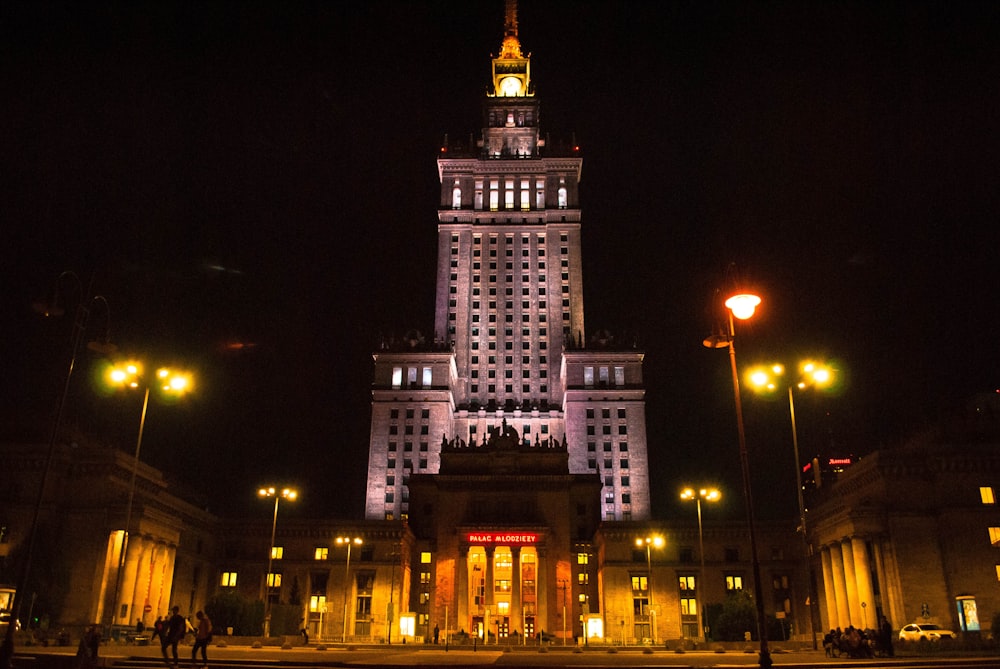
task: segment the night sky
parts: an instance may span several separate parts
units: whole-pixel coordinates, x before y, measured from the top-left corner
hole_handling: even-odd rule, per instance
[[[72,306],[83,293],[62,271],[73,271],[111,306],[93,303],[86,338],[100,338],[107,324],[119,349],[155,363],[188,365],[198,376],[197,392],[178,405],[150,404],[142,456],[216,513],[265,512],[254,493],[261,482],[292,483],[303,489],[293,514],[363,517],[373,352],[381,336],[432,330],[438,186],[435,157],[444,137],[479,136],[482,97],[503,31],[503,2],[31,2],[0,7],[0,79],[3,83],[0,164],[3,437],[46,439],[69,364],[70,319],[41,319],[30,307],[57,286]],[[753,285],[765,299],[757,318],[737,328],[739,364],[813,356],[836,361],[842,383],[836,395],[803,394],[795,401],[801,452],[861,455],[897,444],[982,393],[1000,387],[998,291],[1000,4],[992,2],[573,2],[521,0],[519,11],[521,47],[530,52],[544,135],[582,146],[584,286],[588,334],[605,329],[645,350],[653,513],[691,513],[675,502],[680,483],[717,482],[731,501],[717,513],[739,515],[739,463],[728,356],[700,344],[716,325],[722,295],[736,278]],[[745,396],[744,409],[755,492],[764,517],[796,516],[788,403]],[[138,428],[140,396],[98,394],[88,377],[96,358],[81,350],[64,422],[131,453]]]

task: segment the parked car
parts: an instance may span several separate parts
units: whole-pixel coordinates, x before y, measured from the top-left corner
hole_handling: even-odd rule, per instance
[[[924,640],[937,641],[941,639],[952,639],[955,635],[953,631],[932,623],[913,623],[904,626],[899,633],[899,639],[902,641],[917,641]]]

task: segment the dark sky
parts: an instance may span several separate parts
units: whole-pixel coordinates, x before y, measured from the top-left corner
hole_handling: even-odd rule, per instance
[[[122,351],[194,369],[199,390],[179,406],[150,405],[142,457],[198,492],[216,512],[255,510],[258,483],[291,481],[304,489],[296,513],[362,517],[368,441],[371,353],[381,335],[432,329],[438,183],[435,158],[443,137],[477,135],[490,58],[502,39],[503,2],[9,2],[0,7],[2,304],[4,414],[10,435],[47,434],[68,365],[69,320],[41,321],[29,306],[52,290],[61,271],[76,271],[110,306],[111,335]],[[588,333],[602,328],[639,342],[645,352],[653,507],[660,516],[674,512],[679,483],[709,480],[739,497],[739,461],[727,355],[703,348],[733,268],[766,299],[758,318],[738,330],[739,363],[812,355],[836,360],[843,382],[838,396],[802,395],[796,405],[801,451],[863,454],[898,441],[977,393],[1000,387],[997,307],[1000,4],[989,2],[573,2],[522,0],[519,9],[521,46],[530,51],[544,134],[582,145],[586,322]],[[744,404],[755,489],[765,514],[796,515],[788,406],[745,396]],[[94,359],[81,352],[66,411],[67,421],[131,451],[138,427],[140,398],[96,395],[87,376]],[[86,334],[98,337],[109,319],[95,306]],[[60,290],[79,301],[73,280],[63,279]]]

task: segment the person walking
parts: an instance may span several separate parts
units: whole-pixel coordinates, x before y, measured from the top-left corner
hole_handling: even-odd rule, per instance
[[[199,649],[201,650],[202,666],[207,668],[207,647],[212,639],[212,625],[210,619],[200,610],[195,614],[198,621],[195,633],[195,641],[192,650],[191,659],[192,668],[196,663],[196,656]]]
[[[164,631],[161,636],[161,650],[165,663],[175,669],[178,665],[178,644],[183,638],[186,632],[186,621],[179,613],[179,606],[175,606],[171,608],[172,614],[166,624]],[[167,651],[169,646],[172,650],[172,663]]]

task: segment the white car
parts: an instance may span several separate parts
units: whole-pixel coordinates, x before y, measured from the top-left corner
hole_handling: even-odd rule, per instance
[[[943,628],[936,624],[930,623],[913,623],[904,626],[899,633],[899,639],[902,641],[918,641],[923,640],[937,641],[941,639],[952,639],[955,635],[953,631]]]

